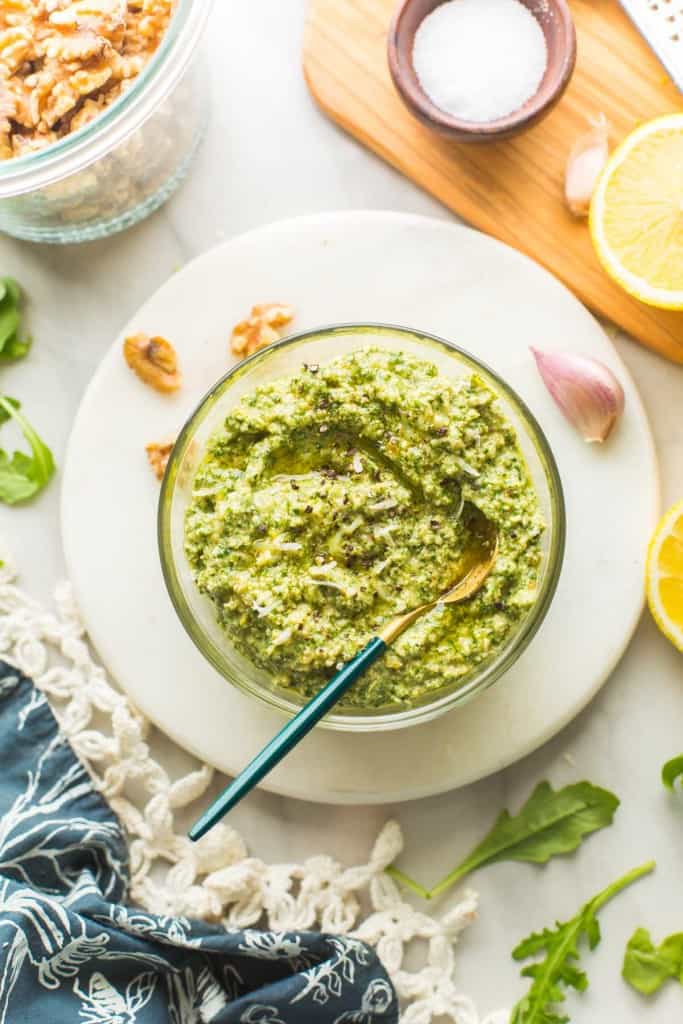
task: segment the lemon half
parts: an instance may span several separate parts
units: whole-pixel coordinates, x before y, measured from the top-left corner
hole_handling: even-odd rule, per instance
[[[607,273],[628,292],[647,304],[668,309],[683,309],[683,114],[672,114],[647,122],[633,131],[612,155],[602,173],[593,196],[590,213],[590,230],[597,254]]]
[[[654,533],[648,552],[646,585],[648,602],[653,616],[661,631],[679,650],[683,651],[683,501],[679,501],[665,514]]]

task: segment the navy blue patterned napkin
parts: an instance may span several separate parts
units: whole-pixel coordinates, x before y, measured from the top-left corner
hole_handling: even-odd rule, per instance
[[[120,826],[59,729],[45,698],[28,679],[0,661],[0,1024],[44,1021],[53,1024],[321,1024],[395,1024],[399,1017],[395,992],[374,951],[357,940],[314,933],[280,933],[254,930],[230,931],[187,919],[155,916],[126,906],[127,854]]]

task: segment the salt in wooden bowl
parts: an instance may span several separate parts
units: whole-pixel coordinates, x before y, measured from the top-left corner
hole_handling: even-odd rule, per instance
[[[576,36],[573,21],[566,0],[521,0],[538,22],[543,32],[547,50],[547,65],[538,89],[520,108],[497,120],[477,122],[459,119],[437,107],[422,88],[413,65],[413,50],[416,33],[422,21],[444,0],[402,0],[393,18],[388,35],[388,57],[390,72],[399,95],[412,114],[428,127],[442,135],[459,142],[470,143],[494,142],[514,136],[529,128],[545,117],[559,100],[568,84],[574,68],[576,56]]]

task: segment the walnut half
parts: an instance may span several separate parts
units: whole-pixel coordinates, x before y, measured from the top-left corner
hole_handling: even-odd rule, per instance
[[[292,306],[281,303],[267,303],[253,306],[249,317],[236,325],[233,329],[230,341],[231,352],[237,356],[246,357],[263,348],[279,340],[282,335],[281,328],[289,324],[295,316],[295,311]]]
[[[169,458],[175,442],[173,440],[165,442],[147,444],[145,447],[149,463],[157,479],[161,481],[164,475]]]
[[[123,349],[125,360],[130,368],[147,384],[162,392],[173,392],[181,386],[182,376],[178,369],[177,356],[173,347],[165,338],[158,336],[150,337],[142,333],[125,338]]]

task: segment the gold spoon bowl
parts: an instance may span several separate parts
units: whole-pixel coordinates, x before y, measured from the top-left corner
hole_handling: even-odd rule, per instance
[[[387,645],[391,643],[421,617],[439,605],[452,605],[460,603],[474,596],[481,588],[493,569],[498,553],[498,534],[494,525],[482,517],[483,521],[478,542],[466,555],[465,563],[461,567],[464,571],[459,580],[454,586],[438,598],[392,619],[378,634]]]

